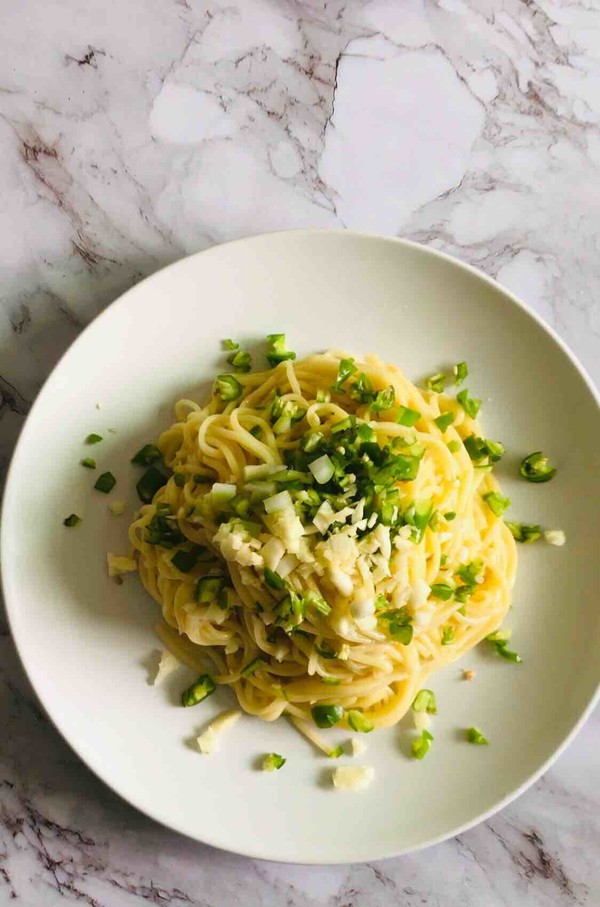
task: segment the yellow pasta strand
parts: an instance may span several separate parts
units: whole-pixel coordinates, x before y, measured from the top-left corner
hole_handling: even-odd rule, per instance
[[[176,421],[157,442],[167,465],[186,480],[181,486],[171,477],[129,527],[142,582],[162,609],[161,640],[189,665],[199,669],[206,654],[214,665],[216,682],[232,687],[243,709],[270,722],[286,713],[304,733],[313,726],[310,709],[317,703],[334,703],[363,710],[377,728],[393,725],[401,719],[431,672],[458,658],[498,628],[507,611],[516,568],[516,544],[507,528],[481,497],[499,486],[492,475],[474,465],[461,441],[470,434],[482,435],[480,428],[451,397],[418,389],[397,369],[370,355],[356,366],[367,375],[376,391],[392,385],[397,403],[422,413],[416,428],[407,428],[392,420],[385,421],[343,391],[329,402],[317,402],[319,391],[328,390],[335,381],[342,353],[334,352],[312,356],[296,363],[287,361],[268,371],[236,376],[244,389],[241,398],[227,405],[214,396],[204,407],[188,399],[175,405]],[[356,571],[354,579],[392,598],[421,579],[428,584],[453,582],[459,565],[482,560],[482,579],[466,603],[430,598],[414,617],[412,642],[404,646],[378,630],[360,631],[351,619],[348,600],[322,576],[299,569],[290,581],[299,593],[318,590],[333,608],[329,616],[306,615],[300,633],[274,633],[268,616],[274,602],[258,569],[224,561],[213,539],[219,527],[208,517],[198,515],[197,506],[214,481],[240,484],[246,466],[283,464],[285,451],[296,448],[307,427],[325,432],[350,413],[368,421],[381,445],[410,436],[425,450],[416,479],[398,484],[404,502],[428,498],[440,513],[454,511],[457,517],[439,532],[428,526],[420,543],[410,543],[391,556],[391,575],[374,582],[369,570]],[[171,562],[176,550],[148,542],[148,526],[163,504],[176,516],[176,525],[185,540],[206,547],[206,557],[184,574]],[[217,602],[201,603],[194,599],[196,584],[217,565],[229,572],[236,599],[232,607],[222,608]],[[280,435],[274,434],[266,407],[277,390],[283,402],[292,400],[306,410],[305,421]],[[441,410],[454,413],[455,419],[443,434],[434,422]],[[260,670],[244,674],[244,669],[258,656],[263,660]],[[443,627],[455,633],[450,645],[442,645]],[[447,449],[449,441],[460,442],[455,453]],[[208,477],[208,482],[194,482],[196,475]],[[324,748],[311,729],[309,738]]]

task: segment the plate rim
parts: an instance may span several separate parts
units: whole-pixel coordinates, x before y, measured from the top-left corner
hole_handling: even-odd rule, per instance
[[[284,229],[237,238],[188,254],[155,271],[123,292],[92,319],[62,354],[45,379],[24,421],[8,465],[0,510],[0,562],[5,561],[1,554],[7,550],[5,512],[11,497],[12,480],[20,451],[26,444],[32,416],[41,405],[47,386],[73,348],[77,346],[96,324],[116,308],[125,304],[129,295],[151,280],[198,257],[217,253],[222,248],[256,243],[286,235],[302,237],[307,236],[332,235],[396,245],[415,250],[469,274],[497,291],[503,303],[510,302],[552,339],[574,368],[588,389],[600,413],[600,391],[583,365],[565,340],[516,294],[474,266],[446,252],[406,238],[340,228],[309,228]],[[6,571],[0,571],[0,582],[10,635],[22,668],[52,726],[81,761],[107,788],[130,806],[160,825],[189,839],[210,847],[256,860],[293,865],[347,865],[354,862],[370,862],[393,858],[420,851],[455,837],[484,822],[522,795],[552,766],[571,744],[600,700],[600,678],[586,706],[570,731],[547,759],[516,788],[488,809],[465,822],[425,841],[397,849],[375,850],[358,857],[301,860],[292,855],[270,856],[260,849],[229,847],[204,836],[200,837],[181,828],[176,821],[163,817],[145,805],[141,805],[103,773],[90,765],[71,735],[52,714],[44,692],[35,685],[18,642],[11,614],[17,605],[11,603]]]

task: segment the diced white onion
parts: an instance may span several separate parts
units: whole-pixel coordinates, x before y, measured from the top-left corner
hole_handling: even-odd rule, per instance
[[[419,712],[413,710],[412,714],[415,728],[420,731],[427,730],[431,725],[431,718],[429,714],[425,711]]]
[[[237,487],[235,484],[227,483],[221,483],[215,482],[211,489],[211,498],[217,503],[226,503],[236,496],[237,492]]]
[[[424,579],[417,579],[412,587],[409,600],[411,605],[414,607],[420,607],[426,603],[431,592],[431,588]]]
[[[264,500],[266,498],[275,494],[276,492],[276,483],[268,481],[257,481],[245,483],[244,490],[251,495],[252,499],[256,501]]]
[[[547,530],[544,534],[545,539],[548,544],[559,547],[563,546],[566,542],[566,536],[563,530]]]
[[[385,559],[389,560],[391,553],[391,544],[389,527],[384,526],[383,524],[379,524],[374,531],[374,535],[378,542],[381,553]]]
[[[347,597],[351,595],[353,590],[353,581],[349,575],[337,567],[332,567],[329,572],[329,574],[331,581],[336,587],[341,594]]]
[[[308,468],[313,475],[318,484],[326,484],[332,477],[334,473],[334,466],[330,458],[325,454],[310,463]]]
[[[197,739],[197,743],[201,753],[205,754],[209,754],[218,750],[220,746],[220,738],[223,733],[234,725],[238,721],[241,716],[241,712],[236,710],[232,710],[223,713],[210,723],[203,733]]]
[[[292,554],[286,554],[280,561],[277,570],[278,574],[283,578],[286,578],[299,564],[298,558]]]
[[[376,772],[372,766],[341,766],[334,769],[332,773],[332,778],[334,786],[338,789],[355,791],[365,789],[372,783]]]
[[[364,513],[365,499],[361,499],[355,507],[354,510],[351,521],[354,525],[360,522],[363,518]]]
[[[274,514],[289,508],[293,509],[293,505],[291,497],[288,491],[285,490],[264,500],[264,505],[265,511],[269,514]]]
[[[317,529],[323,534],[326,532],[329,526],[334,520],[334,512],[330,502],[326,500],[321,505],[317,511],[313,519],[313,522]]]
[[[272,570],[277,570],[278,565],[285,552],[285,547],[280,539],[272,536],[262,547],[260,552],[262,556],[265,566]]]
[[[409,600],[411,592],[411,586],[403,586],[397,585],[392,594],[392,601],[393,607],[397,609],[406,605]]]
[[[168,650],[162,650],[155,677],[153,681],[153,685],[158,685],[169,675],[180,666],[179,660]]]
[[[374,584],[378,584],[387,577],[391,576],[389,561],[381,555],[376,555],[371,558],[374,566],[372,572],[372,579]]]
[[[351,748],[353,756],[358,756],[363,754],[367,751],[367,746],[365,742],[358,738],[351,738]]]
[[[350,507],[346,507],[338,511],[334,515],[334,522],[345,523],[348,517],[353,514],[353,509]]]
[[[357,621],[372,616],[375,612],[375,602],[373,597],[356,597],[352,603],[351,608],[352,615]]]
[[[126,506],[126,502],[122,500],[116,500],[110,502],[108,506],[109,510],[112,514],[117,516],[121,515],[125,512]]]
[[[435,608],[431,607],[425,608],[421,607],[415,612],[413,620],[416,627],[423,628],[429,626],[433,617]]]
[[[137,570],[137,564],[134,558],[124,556],[120,556],[109,553],[107,555],[108,573],[110,577],[117,576],[129,572],[133,572]]]

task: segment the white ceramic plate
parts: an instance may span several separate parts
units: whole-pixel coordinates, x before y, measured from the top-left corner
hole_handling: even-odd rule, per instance
[[[306,231],[258,237],[214,248],[175,264],[130,290],[83,333],[58,365],[39,396],[21,436],[11,468],[4,503],[2,534],[3,578],[10,623],[24,666],[43,704],[60,732],[97,775],[136,807],[173,829],[219,847],[260,858],[315,863],[358,861],[396,855],[440,840],[484,818],[520,792],[547,767],[590,710],[600,680],[597,534],[600,503],[600,410],[590,383],[559,340],[506,291],[468,267],[431,250],[405,242],[339,232]],[[368,753],[359,761],[376,767],[376,781],[366,793],[335,792],[328,781],[332,765],[282,721],[270,725],[245,716],[228,737],[219,756],[203,757],[188,742],[210,717],[233,700],[222,690],[197,709],[178,708],[178,695],[190,678],[183,668],[158,689],[148,685],[148,658],[158,647],[152,631],[158,609],[133,575],[120,587],[106,577],[106,550],[126,552],[128,518],[109,515],[106,496],[92,490],[94,475],[77,464],[90,453],[119,479],[112,497],[127,498],[131,513],[136,504],[130,455],[170,423],[172,402],[184,395],[194,397],[225,363],[219,340],[231,336],[248,346],[274,331],[283,331],[299,355],[334,346],[360,353],[374,351],[415,378],[466,358],[470,367],[469,389],[484,400],[482,417],[487,436],[504,441],[509,452],[497,471],[513,503],[512,518],[566,530],[567,547],[522,546],[511,623],[523,664],[516,667],[478,648],[462,664],[477,671],[476,681],[464,684],[458,663],[431,678],[439,703],[432,749],[423,763],[408,759],[409,723],[367,737]],[[555,481],[534,486],[514,477],[520,457],[542,448],[559,467]],[[285,754],[288,764],[274,775],[256,770],[257,759],[268,750]],[[460,731],[471,724],[482,728],[491,741],[489,748],[468,746]],[[61,520],[74,510],[84,518],[76,529],[64,529]],[[91,450],[82,441],[93,430],[106,439]],[[332,742],[348,736],[333,730]]]

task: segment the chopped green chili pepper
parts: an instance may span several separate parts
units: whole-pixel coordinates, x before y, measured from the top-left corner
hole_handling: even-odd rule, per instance
[[[268,669],[269,665],[262,657],[257,657],[247,664],[245,668],[242,669],[241,674],[244,677],[253,675],[256,671],[260,671]]]
[[[349,416],[336,423],[331,427],[331,433],[334,434],[351,429],[356,427],[356,416]]]
[[[481,404],[481,400],[477,398],[471,397],[468,390],[464,389],[457,394],[456,397],[457,401],[461,404],[468,416],[475,419],[480,409]]]
[[[468,368],[467,363],[463,361],[453,366],[453,372],[455,379],[455,384],[459,385],[465,380],[468,375]]]
[[[286,586],[285,580],[277,573],[268,567],[265,567],[264,572],[264,578],[266,585],[275,590],[284,590]]]
[[[460,442],[457,440],[452,440],[446,444],[448,449],[451,453],[455,453],[459,451],[460,447]]]
[[[186,480],[186,475],[182,473],[175,473],[173,478],[175,483],[177,487],[184,487]]]
[[[424,730],[419,738],[412,741],[412,752],[414,757],[420,760],[426,755],[430,748],[430,745],[434,738],[430,731]]]
[[[505,511],[510,507],[510,499],[496,492],[489,492],[483,495],[483,498],[496,516],[501,517]]]
[[[215,691],[216,686],[212,678],[207,674],[203,674],[187,689],[181,694],[181,702],[184,707],[190,707],[200,703]]]
[[[73,527],[81,522],[81,518],[77,514],[73,513],[63,520],[63,525],[67,527]]]
[[[321,682],[327,685],[337,686],[341,684],[341,679],[329,676],[321,676]]]
[[[279,754],[273,753],[265,754],[262,764],[263,771],[272,772],[281,769],[287,760]]]
[[[260,439],[260,438],[262,434],[262,428],[257,425],[250,429],[250,434],[254,437],[258,439]]]
[[[237,399],[243,394],[243,388],[239,381],[232,375],[219,375],[214,382],[213,393],[224,401],[229,402]]]
[[[274,610],[277,615],[277,619],[276,623],[288,634],[292,633],[304,619],[306,606],[304,600],[291,589],[276,606]]]
[[[541,451],[537,451],[524,458],[521,463],[519,469],[520,475],[528,481],[534,483],[544,483],[551,480],[556,474],[556,468],[551,466],[548,459]]]
[[[96,467],[96,462],[94,459],[90,458],[85,458],[80,461],[80,464],[86,468],[93,469],[97,468]]]
[[[457,516],[456,512],[452,511],[449,511],[444,514],[444,518],[449,522],[453,521],[456,517]]]
[[[404,406],[400,406],[396,420],[398,424],[408,427],[413,427],[418,422],[421,417],[421,413],[417,411]]]
[[[490,743],[481,732],[480,730],[474,727],[469,727],[471,728],[466,729],[465,734],[466,739],[469,743],[477,745],[487,745]]]
[[[425,712],[431,714],[437,714],[437,707],[435,695],[430,689],[423,689],[416,695],[411,708],[416,712]]]
[[[313,431],[304,435],[301,444],[303,450],[307,453],[313,452],[319,445],[323,438],[323,434],[317,431]]]
[[[426,529],[433,513],[433,504],[431,499],[423,499],[413,503],[405,512],[404,517],[407,524],[414,527],[413,539],[417,544],[422,541]]]
[[[321,728],[328,728],[333,726],[343,719],[344,715],[344,709],[338,705],[314,705],[311,710],[312,717],[316,725]]]
[[[380,612],[377,615],[379,621],[383,622],[390,638],[404,645],[408,645],[411,641],[413,636],[413,628],[411,624],[411,616],[407,607],[402,607],[398,609]]]
[[[195,484],[207,484],[211,483],[215,481],[215,476],[206,474],[197,474],[192,477]]]
[[[235,590],[230,587],[223,587],[218,593],[216,601],[218,607],[223,610],[227,610],[230,606],[230,594],[235,594]]]
[[[85,443],[91,445],[101,442],[103,439],[101,435],[94,433],[90,433],[85,439]]]
[[[131,458],[131,463],[139,465],[148,466],[158,460],[162,457],[161,453],[157,446],[153,444],[146,444]]]
[[[224,349],[227,350],[237,350],[239,347],[239,343],[234,342],[232,339],[225,339],[223,342]]]
[[[460,566],[455,572],[466,584],[474,587],[477,583],[478,579],[483,573],[483,564],[482,560],[478,558],[471,562]]]
[[[434,420],[435,423],[442,432],[445,432],[450,425],[455,419],[454,413],[450,412],[446,412],[437,417]]]
[[[337,653],[330,647],[328,643],[324,642],[322,644],[316,643],[315,647],[319,655],[323,658],[328,659],[332,659],[337,657]]]
[[[370,405],[373,411],[383,411],[391,409],[395,404],[395,389],[391,385],[384,390],[378,391],[374,399]]]
[[[488,638],[488,639],[498,655],[507,660],[517,663],[521,663],[522,659],[519,654],[507,648],[507,640],[493,640]]]
[[[463,442],[466,449],[472,461],[476,463],[482,462],[494,463],[500,460],[505,451],[504,447],[500,442],[487,440],[474,435],[469,435]]]
[[[136,485],[137,492],[140,499],[143,503],[151,503],[157,491],[167,483],[168,479],[163,473],[154,466],[150,466],[144,473]]]
[[[454,641],[455,635],[455,628],[447,626],[442,629],[441,640],[441,645],[450,645]]]
[[[239,350],[228,357],[227,362],[233,366],[236,370],[236,371],[245,373],[250,371],[252,366],[252,358],[250,353]]]
[[[156,510],[146,529],[146,535],[145,539],[149,544],[156,545],[169,549],[174,548],[184,542],[184,537],[180,531],[175,517],[170,512],[168,505],[158,505]]]
[[[182,550],[178,550],[172,558],[171,562],[177,569],[183,573],[189,573],[197,562],[200,553],[196,550],[186,551]]]
[[[541,538],[542,534],[542,528],[538,525],[529,525],[510,522],[507,521],[506,524],[516,541],[527,544],[534,542]]]
[[[344,753],[343,746],[339,745],[327,753],[328,758],[337,758],[341,757]]]
[[[343,393],[343,386],[349,377],[357,371],[357,368],[352,358],[345,358],[340,361],[336,381],[331,387],[332,393]]]
[[[94,485],[94,488],[106,494],[110,492],[116,483],[116,479],[111,472],[105,472],[99,476]]]
[[[268,346],[266,357],[270,365],[273,367],[285,360],[294,360],[297,353],[287,350],[285,334],[271,334],[267,336]]]
[[[347,719],[349,727],[356,732],[368,733],[374,729],[374,724],[371,719],[364,715],[362,711],[356,709],[352,709],[347,712]]]
[[[440,558],[440,564],[441,566],[445,566],[449,560],[449,556],[446,554],[442,554]]]
[[[451,599],[454,593],[454,587],[447,583],[436,583],[431,586],[431,594],[436,598],[445,601]]]
[[[195,591],[195,600],[200,603],[209,603],[213,601],[217,598],[225,583],[225,578],[220,575],[209,575],[199,579]]]
[[[307,608],[311,607],[318,613],[324,616],[328,615],[332,609],[328,602],[318,593],[310,589],[304,597],[304,601]]]
[[[386,465],[372,472],[371,477],[376,488],[378,490],[377,486],[386,487],[398,481],[412,481],[417,475],[420,464],[421,456],[400,454],[390,459]]]
[[[455,591],[455,600],[461,603],[465,603],[468,597],[474,593],[475,587],[471,585],[464,584],[457,587]],[[461,614],[465,612],[461,609],[459,609]]]
[[[371,381],[365,373],[361,372],[356,381],[350,386],[350,394],[353,399],[360,403],[370,403],[375,399],[375,394],[373,390]]]
[[[437,393],[441,393],[445,387],[446,379],[445,374],[440,372],[430,376],[427,378],[425,383],[428,390]]]

